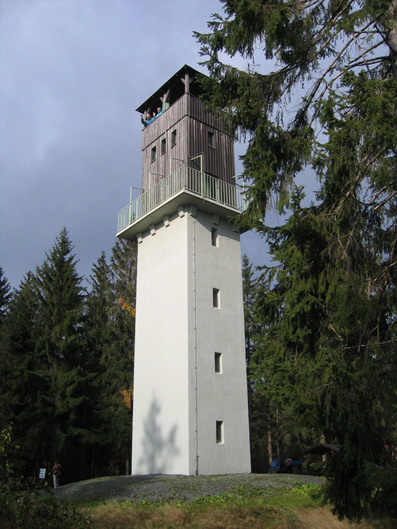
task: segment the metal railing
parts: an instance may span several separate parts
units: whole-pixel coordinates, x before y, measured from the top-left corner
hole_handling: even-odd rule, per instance
[[[181,166],[170,174],[119,211],[118,216],[118,232],[119,232],[172,197],[180,192],[185,190],[207,199],[235,209],[241,211],[245,210],[245,203],[244,196],[240,193],[240,189],[236,186],[220,180],[219,179],[187,166]]]

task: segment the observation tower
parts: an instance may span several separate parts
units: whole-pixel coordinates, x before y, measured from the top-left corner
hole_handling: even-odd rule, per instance
[[[132,475],[164,474],[207,475],[250,472],[250,457],[240,239],[239,227],[232,220],[244,209],[244,203],[235,182],[234,141],[224,131],[221,119],[207,111],[199,101],[201,74],[186,64],[136,109],[145,116],[150,115],[142,131],[143,168],[142,177],[142,194],[119,211],[117,237],[138,241],[133,418]]]

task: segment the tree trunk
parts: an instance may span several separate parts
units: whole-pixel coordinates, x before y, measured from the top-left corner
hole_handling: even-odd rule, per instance
[[[267,435],[268,453],[268,457],[269,467],[271,467],[273,461],[272,452],[272,436],[271,431],[270,414],[268,414],[267,417]]]

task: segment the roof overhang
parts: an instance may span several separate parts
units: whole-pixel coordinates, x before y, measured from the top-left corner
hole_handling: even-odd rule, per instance
[[[169,79],[155,92],[144,102],[139,106],[136,110],[142,114],[164,95],[168,90],[180,82],[183,77],[187,74],[192,78],[203,78],[207,76],[186,64],[179,70]]]

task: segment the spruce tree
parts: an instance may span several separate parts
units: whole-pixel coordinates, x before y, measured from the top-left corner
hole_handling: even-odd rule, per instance
[[[96,404],[95,409],[96,431],[96,469],[106,474],[115,474],[128,472],[131,449],[133,374],[133,350],[135,321],[134,317],[136,269],[136,244],[118,240],[112,249],[111,264],[107,263],[104,252],[94,266],[90,280],[91,288],[87,300],[87,314],[86,329],[88,345],[93,365],[92,369],[95,374],[95,384]]]
[[[251,200],[247,220],[248,227],[260,227],[268,206],[277,202],[281,211],[286,206],[294,178],[314,159],[328,128],[323,126],[320,117],[335,93],[343,95],[355,76],[365,76],[368,89],[376,101],[376,95],[394,90],[397,73],[396,66],[397,0],[318,1],[306,2],[295,0],[275,2],[268,0],[259,2],[248,0],[240,2],[222,0],[224,16],[216,14],[208,24],[210,32],[206,34],[194,33],[201,44],[201,53],[211,76],[211,81],[205,84],[205,100],[216,112],[221,109],[231,131],[248,140],[248,148],[243,160],[247,181],[251,180],[248,193]],[[371,168],[384,162],[388,157],[388,151],[382,149],[355,166],[359,185]],[[220,60],[221,51],[232,57],[240,55],[247,63],[247,71],[241,70]],[[391,93],[391,104],[388,109],[389,118],[379,130],[380,136],[393,134],[387,123],[395,118],[395,104]],[[395,191],[391,173],[388,187],[386,179],[376,192],[383,190],[379,195],[379,203]],[[352,115],[359,104],[357,99],[344,107],[343,116]],[[263,72],[267,59],[277,63],[275,69],[267,74]],[[370,146],[372,125],[365,136]],[[371,115],[378,121],[379,116]]]
[[[256,388],[262,387],[271,402],[293,413],[299,428],[305,427],[340,445],[340,451],[327,461],[327,496],[338,516],[356,520],[362,516],[395,514],[392,499],[396,492],[396,472],[387,470],[395,464],[389,448],[396,444],[396,393],[392,383],[396,376],[395,345],[396,281],[396,159],[397,75],[396,64],[397,4],[395,0],[327,1],[222,1],[225,16],[214,15],[207,34],[197,34],[212,79],[206,84],[208,105],[222,110],[231,132],[248,139],[247,153],[242,157],[250,206],[240,221],[245,227],[257,229],[268,241],[275,265],[264,269],[263,286],[257,297],[256,312],[263,329],[256,341],[250,371],[256,373]],[[303,193],[295,181],[304,174],[310,180],[310,167],[316,172],[318,193],[312,206],[302,207]],[[273,203],[286,215],[284,224],[274,228],[266,225],[266,213]],[[238,53],[249,63],[246,72],[219,61],[221,51],[232,57]],[[262,59],[276,59],[275,71],[264,73]]]
[[[36,353],[46,361],[45,374],[49,387],[46,397],[52,415],[48,420],[49,432],[46,441],[47,458],[53,462],[58,458],[63,466],[63,480],[79,479],[84,475],[87,456],[91,437],[89,420],[90,416],[89,400],[91,375],[86,370],[86,350],[83,337],[84,309],[84,292],[81,286],[81,279],[77,273],[75,256],[72,252],[73,248],[65,227],[60,233],[42,266],[37,269],[36,288],[39,298],[39,322],[42,332],[36,343]]]
[[[11,288],[2,268],[0,266],[0,325],[1,325],[5,317],[9,301],[11,296],[10,292]]]
[[[47,463],[47,455],[43,447],[43,443],[48,435],[48,419],[50,415],[51,406],[45,396],[49,388],[46,372],[46,360],[36,352],[36,342],[41,332],[38,316],[39,310],[39,300],[35,287],[35,276],[29,271],[19,286],[13,293],[4,322],[0,355],[0,383],[1,429],[13,424],[13,435],[16,443],[20,448],[20,455],[16,463],[16,469],[20,474],[31,475],[34,470]]]
[[[346,246],[347,237],[335,232],[335,222],[316,208],[300,208],[301,195],[299,189],[294,197],[293,212],[285,226],[269,230],[270,251],[278,265],[266,267],[264,287],[257,297],[256,312],[266,330],[258,337],[250,368],[254,375],[254,386],[263,389],[273,406],[290,412],[295,419],[295,431],[317,432],[317,441],[322,434],[327,441],[341,446],[340,452],[328,460],[327,471],[328,482],[327,495],[335,507],[335,512],[353,519],[363,516],[393,514],[386,509],[395,481],[390,479],[391,489],[382,489],[383,501],[374,504],[374,490],[381,497],[379,486],[388,465],[393,465],[393,459],[384,447],[394,444],[396,395],[392,385],[396,375],[396,364],[393,352],[393,328],[386,323],[393,318],[390,296],[381,289],[368,291],[368,284],[382,268],[381,263],[375,264],[363,237],[356,237],[350,248]]]
[[[116,474],[120,472],[119,463],[119,440],[124,438],[126,434],[121,426],[120,415],[130,437],[132,424],[128,424],[130,413],[124,402],[122,391],[125,385],[124,381],[126,365],[122,360],[118,346],[120,339],[117,330],[115,311],[119,308],[118,300],[112,280],[112,274],[111,269],[106,260],[106,256],[104,252],[94,265],[90,279],[91,289],[87,297],[87,315],[85,329],[87,336],[87,342],[92,364],[91,372],[95,373],[94,389],[95,395],[94,415],[95,419],[95,473],[104,474]],[[128,416],[127,422],[124,415]]]
[[[91,370],[95,371],[100,360],[103,355],[111,356],[111,351],[113,347],[114,333],[111,315],[111,311],[116,302],[116,295],[112,283],[112,277],[111,270],[106,260],[106,255],[104,251],[93,266],[92,273],[89,280],[90,286],[86,301],[87,306],[86,310],[85,333],[87,338],[88,360]]]
[[[37,270],[37,290],[40,297],[40,314],[44,329],[41,346],[46,353],[49,366],[53,368],[71,368],[84,362],[84,354],[80,343],[81,329],[83,321],[83,304],[84,294],[81,286],[82,278],[77,274],[75,256],[72,252],[73,248],[65,227],[56,239],[55,244],[42,265]]]
[[[256,283],[253,268],[253,264],[250,262],[248,257],[244,254],[242,261],[243,296],[243,297],[245,332],[247,366],[252,353],[252,337],[255,332],[254,312],[253,312],[255,301]]]
[[[123,399],[121,409],[119,406],[119,415],[113,416],[113,423],[116,419],[120,434],[114,439],[114,443],[118,450],[120,470],[122,464],[127,473],[131,452],[132,410],[133,386],[134,352],[135,326],[136,275],[137,257],[137,243],[124,240],[118,240],[113,247],[111,258],[112,282],[117,301],[112,310],[112,314],[117,340],[115,346],[117,353],[113,367],[117,369],[117,386],[113,387],[118,394],[118,400],[121,391]],[[111,371],[108,375],[110,382]]]

